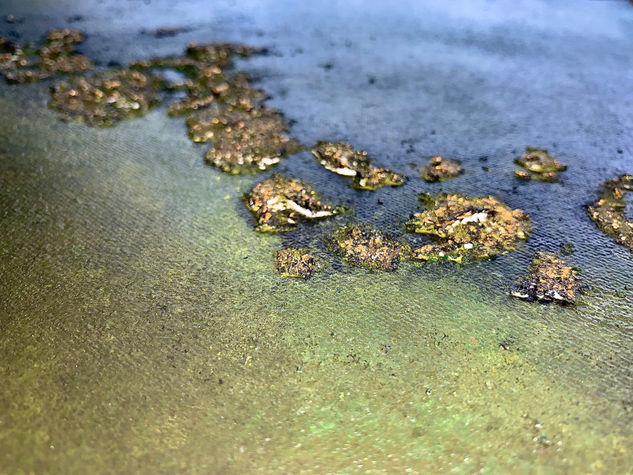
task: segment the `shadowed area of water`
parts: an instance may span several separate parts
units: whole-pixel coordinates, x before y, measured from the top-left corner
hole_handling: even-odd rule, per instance
[[[532,215],[534,235],[511,254],[469,266],[404,264],[395,273],[379,274],[346,266],[325,254],[321,236],[343,218],[307,226],[282,236],[258,235],[240,197],[269,172],[256,177],[231,177],[203,164],[204,148],[188,141],[182,119],[168,119],[164,106],[141,118],[104,130],[61,122],[46,106],[48,84],[0,87],[0,472],[272,472],[435,471],[626,472],[633,463],[631,423],[633,407],[633,254],[602,234],[586,216],[584,206],[597,198],[603,181],[633,170],[631,131],[633,10],[627,2],[452,2],[449,7],[420,2],[398,4],[259,2],[145,2],[3,2],[0,15],[14,14],[24,22],[0,25],[1,32],[32,41],[48,28],[72,25],[89,35],[80,49],[103,65],[182,52],[189,41],[232,41],[270,47],[272,54],[237,62],[273,97],[267,102],[293,122],[292,134],[308,146],[318,140],[345,140],[369,152],[376,163],[407,174],[410,182],[403,187],[364,192],[351,189],[348,180],[324,170],[307,151],[282,161],[274,170],[305,179],[333,199],[354,208],[355,218],[402,234],[402,223],[418,208],[417,193],[441,191],[494,196]],[[573,308],[530,304],[508,298],[509,287],[523,274],[535,249],[555,251],[566,241],[575,245],[568,262],[579,267],[590,292]],[[271,254],[287,243],[314,247],[328,259],[328,270],[306,282],[283,279],[275,271]],[[557,184],[515,181],[513,159],[527,146],[544,147],[569,167]],[[464,175],[440,184],[424,183],[414,169],[437,153],[462,160]],[[159,39],[147,33],[162,26],[191,28],[173,37]]]

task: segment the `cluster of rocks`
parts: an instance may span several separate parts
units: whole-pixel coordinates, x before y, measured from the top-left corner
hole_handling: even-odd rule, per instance
[[[6,38],[0,38],[0,72],[9,83],[22,83],[39,81],[57,75],[84,72],[93,68],[94,64],[89,58],[75,51],[75,47],[84,40],[83,34],[76,30],[63,29],[59,30],[50,30],[45,37],[40,46],[30,45],[19,45]]]
[[[251,78],[245,73],[232,71],[233,58],[265,53],[263,49],[229,43],[188,45],[185,54],[133,62],[127,66],[60,80],[50,88],[50,106],[59,111],[64,119],[79,120],[90,126],[107,126],[146,113],[169,97],[177,96],[168,106],[169,117],[184,117],[188,135],[193,142],[210,142],[206,157],[207,163],[231,174],[258,173],[276,165],[284,157],[303,150],[302,144],[288,135],[289,127],[279,112],[264,105],[267,93],[250,85]],[[412,215],[405,227],[407,232],[428,236],[428,242],[412,246],[405,238],[392,236],[362,224],[347,224],[336,229],[326,240],[327,247],[348,263],[373,270],[394,271],[402,260],[466,262],[493,257],[516,248],[517,243],[529,237],[531,229],[528,214],[518,209],[513,209],[493,197],[470,197],[459,194],[422,194],[423,210]],[[322,199],[312,186],[302,180],[276,174],[255,185],[245,197],[245,204],[255,217],[257,232],[284,232],[294,230],[302,220],[317,220],[339,214],[345,209]],[[75,30],[50,30],[39,46],[17,44],[6,38],[0,38],[0,72],[9,83],[36,81],[59,75],[76,75],[93,69],[93,61],[76,51],[76,45],[84,40],[83,34]],[[351,187],[372,191],[385,186],[399,186],[406,183],[406,177],[387,168],[374,166],[367,153],[347,143],[322,141],[312,147],[312,153],[323,167],[339,175],[351,178]],[[553,253],[537,252],[526,276],[511,294],[522,299],[574,304],[578,294],[577,272]],[[601,198],[586,210],[601,230],[626,247],[633,248],[633,223],[625,217],[624,193],[633,190],[633,176],[625,175],[605,183]],[[514,172],[518,179],[556,182],[566,166],[551,156],[547,150],[528,147],[523,155],[514,161],[523,169]],[[275,261],[280,274],[289,277],[306,278],[323,268],[322,262],[307,250],[289,247],[275,253]],[[437,155],[419,173],[425,181],[438,182],[459,176],[463,171],[461,162]],[[169,70],[181,74],[176,80],[164,72]]]

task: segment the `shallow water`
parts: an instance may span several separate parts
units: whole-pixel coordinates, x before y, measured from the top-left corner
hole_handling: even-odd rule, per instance
[[[633,311],[633,254],[600,233],[582,208],[598,194],[602,181],[633,169],[631,130],[633,9],[625,2],[591,2],[573,6],[563,2],[464,2],[447,8],[420,2],[390,6],[354,3],[302,6],[291,3],[219,3],[212,10],[195,2],[4,2],[1,12],[25,17],[24,23],[0,26],[31,41],[48,28],[64,26],[72,15],[83,16],[72,24],[91,35],[81,49],[104,64],[180,52],[189,41],[236,41],[271,47],[274,54],[238,62],[273,96],[268,103],[294,122],[292,134],[307,145],[321,139],[346,140],[369,151],[376,163],[410,175],[407,186],[369,193],[353,190],[346,179],[327,172],[306,151],[283,161],[275,170],[306,179],[334,199],[354,207],[356,218],[396,231],[417,206],[417,193],[442,190],[494,195],[532,215],[534,236],[513,253],[469,266],[403,264],[396,273],[370,273],[329,260],[329,270],[305,282],[280,278],[271,257],[284,242],[322,246],[317,237],[333,223],[315,224],[283,236],[258,235],[240,198],[260,177],[233,177],[203,165],[204,148],[188,142],[182,119],[168,119],[164,108],[107,130],[60,122],[46,106],[47,84],[13,87],[0,84],[0,379],[0,472],[316,472],[399,471],[628,473],[633,465]],[[534,249],[555,250],[568,240],[576,246],[570,258],[591,290],[574,309],[510,300],[507,289],[524,273]],[[514,181],[512,160],[527,145],[545,147],[569,166],[559,184]],[[427,184],[412,169],[437,153],[461,159],[467,173],[442,184]],[[182,24],[193,30],[170,38],[156,39],[140,30]]]

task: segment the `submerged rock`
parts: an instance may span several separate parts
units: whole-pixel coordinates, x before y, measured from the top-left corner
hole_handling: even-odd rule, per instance
[[[610,236],[619,244],[631,249],[633,249],[633,221],[627,219],[625,215],[626,204],[624,200],[624,196],[627,191],[633,191],[633,175],[623,175],[605,183],[601,198],[593,204],[587,207],[587,212],[590,218],[597,224],[598,228],[606,234]]]
[[[443,181],[449,178],[455,177],[462,173],[463,170],[459,161],[449,159],[439,156],[435,156],[430,159],[429,165],[424,167],[421,173],[421,177],[425,180],[430,182]]]
[[[84,78],[58,82],[51,89],[50,107],[61,112],[65,119],[82,121],[91,126],[109,126],[124,119],[143,115],[160,103],[160,93],[163,83],[160,78],[149,73],[144,73],[127,69],[100,72]]]
[[[354,178],[352,185],[354,188],[366,190],[375,190],[383,186],[398,186],[403,185],[406,181],[405,177],[394,172],[389,169],[373,167],[365,151],[360,151],[354,150],[352,146],[343,142],[334,143],[328,142],[319,142],[312,150],[313,155],[325,168],[340,175]]]
[[[515,177],[524,180],[536,180],[550,182],[555,182],[559,180],[558,172],[563,171],[567,169],[567,165],[560,163],[549,154],[547,150],[527,147],[525,153],[520,157],[515,159],[515,163],[526,170],[515,170]]]
[[[517,240],[526,240],[530,233],[529,215],[518,209],[512,209],[492,197],[480,198],[467,197],[460,194],[441,194],[436,196],[420,195],[425,207],[423,211],[414,215],[407,223],[407,229],[412,232],[433,236],[436,241],[413,250],[413,258],[423,260],[436,260],[443,259],[460,262],[467,258],[472,259],[488,258],[515,248]]]
[[[93,62],[87,57],[75,51],[75,45],[82,42],[84,38],[83,34],[76,30],[50,30],[47,34],[41,48],[29,47],[23,47],[15,44],[6,38],[0,38],[0,71],[8,82],[15,83],[36,82],[60,74],[72,74],[87,71],[94,67]]]
[[[335,252],[340,255],[350,264],[376,270],[393,271],[398,268],[401,259],[407,256],[409,252],[409,246],[378,230],[357,225],[349,225],[338,229],[334,234],[332,241],[332,246]]]
[[[317,272],[322,268],[320,261],[314,256],[302,249],[294,248],[286,248],[275,252],[275,261],[277,269],[282,276],[287,277],[306,279],[310,277],[313,273]]]
[[[322,202],[320,197],[312,187],[301,180],[289,178],[275,173],[272,177],[256,185],[245,198],[246,207],[254,214],[257,221],[256,230],[262,232],[281,232],[295,229],[301,219],[316,219],[328,217],[338,213],[338,209],[328,204]]]
[[[529,267],[529,273],[514,289],[511,293],[512,296],[529,301],[553,302],[561,304],[575,304],[579,291],[579,284],[576,270],[566,265],[564,261],[554,254],[547,252],[539,251],[535,255]]]

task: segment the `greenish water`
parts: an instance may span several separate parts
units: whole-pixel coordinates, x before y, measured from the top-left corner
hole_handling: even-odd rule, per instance
[[[1,116],[13,118],[2,130],[2,189],[0,344],[0,468],[1,473],[56,472],[354,472],[359,470],[489,472],[626,472],[632,461],[630,369],[616,360],[632,346],[619,325],[630,327],[631,286],[618,297],[606,290],[594,293],[577,308],[531,305],[509,299],[504,291],[468,282],[457,267],[403,266],[397,273],[375,274],[345,267],[302,283],[277,276],[271,255],[280,245],[280,237],[255,234],[239,200],[254,179],[227,176],[201,164],[201,152],[188,142],[180,127],[159,109],[143,119],[101,130],[61,122],[41,105],[46,95],[38,85],[14,90],[0,101]]]
[[[576,6],[563,2],[463,2],[447,7],[420,1],[393,7],[371,2],[362,13],[355,2],[329,9],[323,4],[218,2],[211,11],[197,2],[4,2],[5,10],[27,18],[23,24],[1,26],[33,40],[47,28],[69,25],[70,14],[84,16],[71,24],[89,33],[83,50],[103,64],[182,52],[188,41],[236,41],[271,47],[273,54],[238,63],[273,97],[269,103],[295,122],[291,134],[307,145],[320,140],[346,140],[370,151],[378,164],[410,175],[407,186],[364,194],[318,165],[307,151],[283,161],[275,170],[307,180],[331,198],[355,209],[355,218],[396,232],[418,207],[417,193],[441,191],[494,196],[529,213],[535,226],[532,238],[504,257],[467,266],[404,264],[394,273],[372,273],[345,265],[326,254],[319,237],[340,219],[306,226],[286,235],[258,235],[240,197],[260,178],[228,176],[203,164],[204,149],[189,142],[181,119],[169,119],[164,108],[107,130],[60,122],[46,106],[47,84],[12,87],[0,83],[0,473],[353,473],[358,472],[631,473],[633,464],[633,254],[600,233],[582,208],[597,197],[602,181],[632,170],[630,130],[633,12],[625,2],[588,2]],[[568,259],[591,289],[575,308],[531,304],[509,298],[508,289],[524,272],[536,248],[554,251],[570,240],[577,250]],[[512,159],[527,145],[545,147],[569,166],[560,183],[516,183]],[[284,244],[314,246],[327,260],[329,269],[305,282],[279,277],[271,256]],[[426,184],[411,169],[438,153],[463,160],[465,174],[443,184]],[[188,33],[159,41],[139,30],[165,26],[192,26]]]

